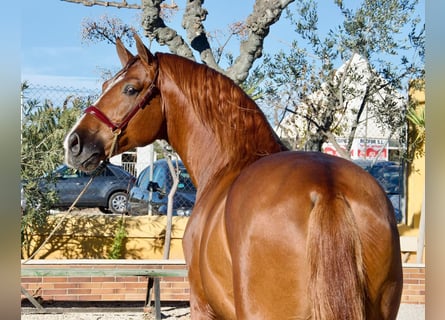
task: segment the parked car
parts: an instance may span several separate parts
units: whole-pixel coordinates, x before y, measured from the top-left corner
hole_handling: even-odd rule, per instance
[[[136,178],[121,167],[110,163],[106,163],[104,169],[93,180],[91,184],[79,200],[75,206],[78,207],[98,207],[103,213],[125,213],[128,195],[128,192],[135,182]],[[39,191],[44,192],[50,190],[55,190],[57,195],[57,201],[53,207],[56,208],[67,208],[71,206],[90,179],[91,175],[71,168],[65,165],[61,165],[47,176],[39,179],[38,185]]]
[[[354,160],[354,162],[363,168],[367,171],[378,181],[385,191],[388,197],[393,205],[397,222],[400,223],[403,219],[403,215],[401,209],[401,201],[403,193],[403,170],[401,165],[396,162],[390,161],[378,161],[374,162],[369,160]]]
[[[127,210],[130,215],[147,215],[151,208],[151,214],[158,215],[163,215],[167,214],[168,195],[173,185],[173,179],[168,166],[167,160],[161,159],[153,163],[153,167],[152,180],[150,176],[151,167],[149,166],[142,171],[130,192],[127,206]],[[185,167],[181,161],[178,161],[176,167],[176,161],[172,161],[176,168],[179,167],[179,181],[177,189],[173,199],[173,215],[178,216],[190,216],[196,197],[196,190]]]

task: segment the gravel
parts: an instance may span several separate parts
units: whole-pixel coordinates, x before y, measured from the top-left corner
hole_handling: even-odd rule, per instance
[[[135,310],[129,310],[129,308],[94,308],[73,308],[66,307],[60,308],[46,308],[44,313],[38,313],[35,308],[26,307],[22,309],[21,320],[115,320],[119,319],[132,320],[155,320],[154,313],[148,311],[144,312],[141,308],[131,308]],[[400,308],[397,320],[425,320],[425,305],[421,304],[402,304]],[[177,304],[175,305],[165,306],[161,308],[162,319],[173,320],[190,320],[190,311],[188,306],[184,304]]]
[[[142,307],[138,308],[131,308],[135,310],[129,310],[129,308],[115,308],[111,309],[97,308],[45,308],[44,312],[39,312],[31,308],[22,308],[21,317],[22,320],[115,320],[119,319],[132,320],[155,320],[154,310],[148,310],[144,311]],[[180,320],[190,320],[190,311],[188,305],[180,305],[166,306],[161,308],[161,313],[162,319],[167,319],[171,320],[175,319]]]
[[[424,320],[425,318],[425,304],[401,304],[398,315],[396,320]]]

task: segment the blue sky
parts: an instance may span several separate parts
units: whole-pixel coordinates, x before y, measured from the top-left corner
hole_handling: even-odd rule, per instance
[[[118,16],[123,20],[129,23],[136,24],[137,10],[120,10],[101,7],[86,7],[82,5],[55,0],[31,1],[22,6],[22,81],[27,80],[33,83],[66,86],[84,84],[98,86],[99,73],[96,67],[110,68],[119,65],[113,46],[103,43],[86,45],[81,42],[81,22],[86,17],[98,17],[105,13]]]
[[[81,40],[81,24],[84,18],[97,18],[104,14],[118,17],[126,23],[139,27],[139,20],[140,10],[122,9],[98,6],[89,7],[59,0],[27,0],[22,6],[22,38],[21,49],[22,81],[26,80],[33,84],[81,87],[101,87],[100,68],[111,70],[117,70],[120,66],[114,46],[106,43],[84,44]],[[226,0],[222,1],[208,0],[204,4],[209,13],[205,25],[208,32],[225,28],[228,24],[246,18],[252,11],[254,0]],[[286,43],[291,43],[294,32],[283,14],[279,22],[272,26],[271,31],[265,41],[264,52],[274,53],[286,47]],[[322,27],[327,28],[331,25],[337,24],[333,1],[326,1],[321,8],[330,19],[323,21]],[[175,0],[180,7],[175,20],[168,24],[187,38],[180,25],[184,8],[185,1]],[[154,42],[152,46],[152,51],[167,51],[167,47],[161,47]],[[234,52],[238,47],[238,43],[234,40],[230,49]],[[129,3],[141,3],[136,0],[128,0]]]

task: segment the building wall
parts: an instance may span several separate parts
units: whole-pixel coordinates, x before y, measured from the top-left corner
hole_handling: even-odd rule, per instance
[[[43,243],[55,226],[63,219],[60,226],[46,244],[35,254],[35,259],[107,259],[114,240],[115,233],[118,229],[121,217],[113,215],[70,215],[64,218],[64,214],[58,214],[49,217],[45,227],[33,232],[29,246],[22,246],[22,257],[27,258]],[[121,258],[128,259],[163,259],[163,254],[165,231],[167,220],[166,216],[136,216],[134,217],[124,217],[124,222],[127,235],[124,241],[124,247]],[[188,218],[174,216],[172,223],[172,238],[170,250],[170,259],[183,259],[182,244],[182,238]]]
[[[409,154],[414,154],[413,162],[408,168],[407,191],[407,225],[415,229],[419,229],[420,214],[424,197],[425,183],[425,145],[424,143],[415,150],[409,150]],[[417,112],[421,112],[425,107],[425,94],[424,90],[419,90],[414,87],[415,82],[413,82],[410,91],[410,98],[417,106]],[[414,128],[410,125],[409,142],[409,147],[417,135],[417,134]]]

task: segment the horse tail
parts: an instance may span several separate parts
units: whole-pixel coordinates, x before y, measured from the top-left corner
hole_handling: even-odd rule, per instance
[[[363,263],[362,248],[357,227],[352,210],[347,200],[340,194],[328,197],[318,194],[313,197],[314,206],[309,219],[307,246],[307,252],[310,270],[309,287],[309,295],[312,306],[313,319],[320,320],[356,320],[365,319],[365,303],[367,295],[366,276]]]

